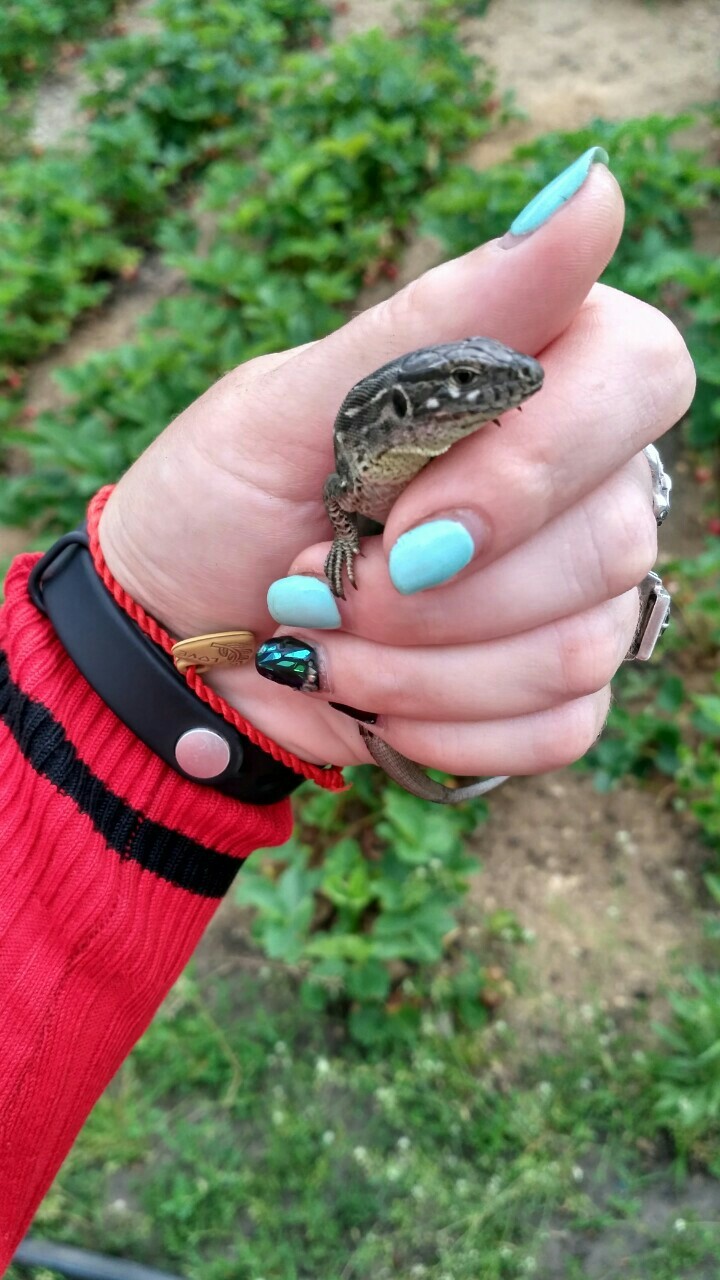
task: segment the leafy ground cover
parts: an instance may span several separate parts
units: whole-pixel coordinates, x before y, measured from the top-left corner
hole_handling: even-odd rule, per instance
[[[313,0],[248,0],[241,7],[214,1],[200,7],[186,0],[163,0],[156,6],[157,31],[115,36],[96,45],[82,65],[91,87],[86,103],[90,116],[80,148],[72,141],[46,154],[7,156],[0,208],[0,263],[3,285],[0,295],[0,370],[11,390],[17,366],[66,338],[76,317],[106,296],[114,279],[132,276],[141,249],[152,245],[159,226],[171,216],[190,177],[199,175],[210,159],[222,153],[223,130],[233,126],[232,147],[255,146],[264,135],[264,124],[252,101],[252,86],[277,70],[283,51],[304,40],[319,40],[328,20],[327,11]]]
[[[410,216],[410,192],[420,193],[446,173],[450,156],[491,126],[490,81],[474,82],[475,64],[457,43],[450,21],[436,18],[406,35],[403,60],[397,60],[395,44],[375,31],[338,46],[288,54],[275,64],[275,73],[249,73],[241,97],[245,111],[218,133],[197,205],[211,211],[222,207],[208,253],[194,250],[194,222],[185,210],[161,222],[156,232],[172,261],[179,261],[188,271],[189,292],[156,308],[135,343],[82,364],[67,375],[73,412],[44,414],[18,437],[8,428],[18,413],[22,375],[8,365],[4,406],[6,443],[22,443],[33,465],[30,474],[0,477],[0,511],[9,523],[68,524],[102,474],[118,474],[173,416],[226,368],[257,353],[314,337],[341,322],[342,308],[357,291],[371,263],[390,273]],[[153,139],[148,165],[142,168],[131,213],[140,226],[148,192],[158,195],[179,173],[159,160],[160,138],[172,154],[187,157],[188,140],[151,130],[144,112],[130,112],[117,127],[123,129],[130,120]],[[98,161],[127,198],[133,182],[116,178],[129,167],[121,150]],[[144,153],[130,138],[130,153]]]
[[[114,0],[85,0],[79,5],[76,0],[43,0],[42,5],[35,0],[10,0],[3,6],[2,23],[2,42],[0,46],[0,77],[10,87],[24,87],[49,67],[62,44],[68,45],[85,37],[110,16],[115,6]]]
[[[513,1069],[514,1039],[500,1020],[482,1036],[446,1036],[441,1017],[429,1015],[412,1043],[369,1057],[347,1042],[345,1024],[322,1013],[302,1017],[293,985],[278,966],[244,972],[241,964],[233,977],[187,973],[96,1109],[38,1216],[37,1234],[130,1256],[200,1280],[296,1280],[425,1277],[429,1280],[506,1280],[525,1276],[586,1277],[622,1274],[632,1280],[714,1277],[720,1238],[718,1185],[705,1177],[677,1187],[666,1169],[657,1111],[661,1098],[646,1051],[638,1049],[638,1027],[622,1028],[587,1011],[565,1029],[566,1041]],[[683,1061],[675,1043],[662,1066]],[[596,1269],[601,1241],[606,1269]]]

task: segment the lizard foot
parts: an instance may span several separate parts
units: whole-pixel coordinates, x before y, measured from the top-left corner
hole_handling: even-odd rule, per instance
[[[354,559],[356,555],[360,554],[358,546],[344,540],[336,538],[326,559],[324,567],[325,574],[334,595],[339,598],[345,599],[343,584],[343,570],[347,571],[348,579],[353,587],[357,589],[354,571]]]

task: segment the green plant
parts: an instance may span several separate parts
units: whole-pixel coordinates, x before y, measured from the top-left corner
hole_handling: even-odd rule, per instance
[[[720,850],[720,699],[712,683],[708,692],[697,692],[690,686],[690,676],[702,670],[715,671],[720,642],[720,539],[709,539],[705,551],[695,558],[670,561],[663,569],[673,593],[673,621],[663,640],[662,663],[641,674],[632,665],[623,669],[616,680],[616,698],[603,734],[578,767],[592,769],[598,790],[609,790],[630,774],[647,780],[660,774],[672,780],[675,808],[692,813],[704,838],[715,848]]]
[[[713,688],[717,691],[691,695],[695,711],[692,720],[696,733],[695,741],[684,744],[681,750],[677,781],[680,799],[678,804],[688,808],[698,823],[705,839],[716,851],[720,853],[720,679],[716,675]]]
[[[684,684],[679,676],[662,672],[649,674],[625,668],[615,679],[615,698],[603,734],[579,764],[579,768],[593,770],[595,785],[599,791],[608,791],[619,784],[630,775],[647,779],[659,773],[673,778],[678,771],[683,733],[679,715],[684,712],[685,724],[688,718],[687,697]]]
[[[462,52],[450,29],[435,22],[406,37],[403,59],[398,59],[396,44],[376,30],[320,52],[299,53],[286,57],[278,74],[254,82],[249,95],[273,123],[267,142],[251,162],[227,158],[209,167],[199,207],[214,215],[216,230],[206,255],[198,254],[194,229],[189,219],[183,231],[178,222],[169,225],[163,240],[171,263],[183,267],[189,281],[220,303],[225,299],[242,305],[248,343],[262,350],[306,340],[339,323],[338,306],[354,298],[364,274],[375,264],[391,275],[393,260],[412,221],[412,198],[446,171],[449,156],[491,125],[475,108],[489,97],[490,80],[475,83],[473,61]]]
[[[0,45],[0,74],[9,85],[16,87],[24,86],[49,67],[60,41],[72,42],[87,35],[111,14],[115,6],[115,0],[48,0],[5,0],[2,16],[2,41]]]
[[[405,38],[403,59],[397,59],[397,44],[376,32],[328,49],[286,55],[274,75],[259,76],[247,90],[248,118],[259,120],[255,159],[216,160],[207,172],[202,201],[216,223],[207,252],[197,250],[192,220],[182,214],[162,226],[162,239],[171,260],[184,266],[192,290],[158,305],[133,344],[92,359],[61,376],[73,399],[66,409],[42,414],[20,433],[5,432],[6,442],[23,445],[32,463],[28,476],[0,477],[0,510],[7,523],[24,523],[36,517],[47,529],[75,523],[92,488],[125,468],[174,415],[227,368],[258,353],[315,338],[342,321],[340,306],[355,295],[370,264],[390,274],[410,217],[411,197],[445,173],[451,154],[491,124],[489,79],[474,83],[474,62],[461,50],[451,24],[434,17]]]
[[[274,74],[284,51],[321,38],[328,24],[328,10],[315,0],[244,0],[242,5],[213,0],[199,5],[193,0],[159,0],[153,9],[157,30],[100,43],[87,61],[87,73],[94,87],[83,102],[92,117],[86,134],[96,188],[108,203],[118,221],[151,239],[160,219],[169,216],[169,191],[189,177],[196,178],[213,158],[239,146],[251,152],[267,132],[267,123],[258,116],[251,101],[253,84]]]
[[[707,1211],[714,1185],[701,1180],[699,1210],[693,1211],[693,1186],[674,1183],[653,1132],[654,1085],[642,1022],[625,1036],[608,1016],[561,1025],[543,1003],[541,1027],[519,1018],[516,1032],[501,1027],[451,1035],[443,1019],[430,1014],[413,1043],[386,1044],[383,1054],[371,1056],[350,1041],[334,1015],[302,1009],[293,980],[278,964],[259,965],[243,946],[226,945],[218,966],[217,937],[201,962],[184,974],[91,1115],[36,1216],[36,1234],[204,1280],[314,1280],[318,1277],[387,1280],[521,1280],[531,1274],[580,1278],[589,1251],[632,1260],[623,1273],[635,1280],[713,1275],[720,1239],[717,1215]]]
[[[303,793],[296,807],[297,833],[283,848],[256,853],[237,883],[237,901],[254,907],[253,933],[268,956],[298,967],[303,979],[301,990],[304,1003],[315,1010],[329,1007],[346,1012],[352,1035],[365,1044],[379,1044],[398,1037],[409,1039],[416,1034],[426,999],[453,1011],[467,1026],[484,1022],[488,1013],[482,999],[488,977],[471,955],[461,960],[452,954],[459,907],[467,890],[467,875],[477,862],[465,852],[464,839],[486,815],[483,804],[448,809],[432,808],[393,785],[385,785],[373,769],[349,770],[355,784],[352,793]]]
[[[656,1027],[662,1048],[651,1057],[651,1069],[655,1082],[654,1114],[656,1121],[671,1132],[680,1159],[686,1163],[691,1153],[702,1160],[720,1177],[720,974],[691,969],[686,976],[687,990],[672,992],[669,996],[672,1014],[670,1024]]]
[[[65,340],[78,313],[99,303],[109,291],[113,277],[130,276],[137,270],[139,251],[124,244],[114,231],[109,210],[96,196],[91,182],[74,156],[50,153],[41,157],[19,157],[5,164],[0,199],[0,363],[28,360],[44,348]],[[9,381],[13,370],[5,369],[5,382]]]
[[[680,764],[677,776],[678,795],[675,805],[689,810],[697,822],[704,838],[716,852],[720,852],[720,679],[716,673],[702,692],[693,690],[688,696],[690,728],[680,751]],[[671,566],[684,626],[689,639],[690,660],[695,670],[703,663],[708,672],[716,671],[720,640],[720,538],[708,540],[706,550],[693,560],[680,561]]]
[[[162,26],[152,33],[105,40],[84,62],[84,72],[96,86],[85,102],[91,116],[81,146],[6,159],[0,213],[0,265],[3,283],[0,292],[0,361],[21,362],[37,356],[45,348],[65,339],[75,318],[105,297],[115,276],[133,277],[141,248],[150,246],[163,220],[173,216],[171,197],[178,202],[178,189],[223,151],[219,141],[223,126],[233,126],[232,147],[238,148],[240,134],[250,148],[261,145],[269,126],[257,104],[248,104],[249,85],[274,73],[284,50],[318,35],[328,21],[323,7],[298,0],[248,0],[240,6],[212,0],[200,7],[185,0],[162,0],[155,13]],[[52,19],[60,21],[60,5]]]

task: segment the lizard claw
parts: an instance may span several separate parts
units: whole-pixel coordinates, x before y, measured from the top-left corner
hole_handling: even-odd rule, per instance
[[[336,597],[344,600],[346,598],[343,587],[343,570],[347,569],[348,579],[353,587],[357,589],[353,565],[354,557],[358,553],[358,549],[345,541],[337,539],[333,543],[325,562],[324,569],[326,577],[333,593]]]

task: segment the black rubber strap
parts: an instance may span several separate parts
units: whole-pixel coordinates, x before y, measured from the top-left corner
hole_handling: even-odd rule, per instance
[[[146,636],[114,600],[95,569],[89,548],[86,524],[59,539],[35,565],[29,578],[29,592],[36,607],[48,616],[66,652],[95,691],[132,732],[179,774],[189,777],[176,761],[175,750],[179,738],[190,729],[209,729],[225,738],[230,751],[229,763],[222,773],[208,780],[192,778],[199,785],[206,785],[247,803],[268,804],[284,798],[301,784],[303,777],[270,756],[199,699],[176,669],[171,657]]]

